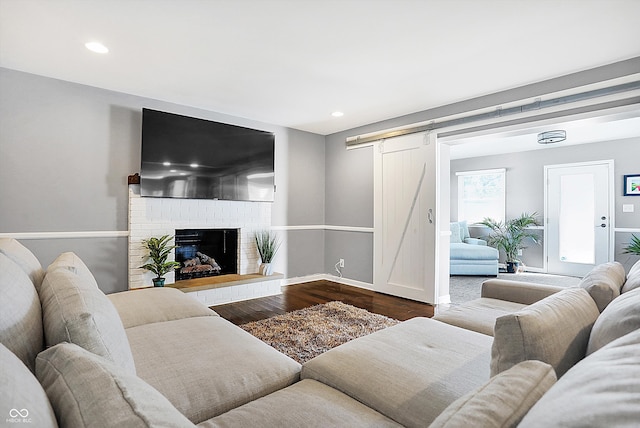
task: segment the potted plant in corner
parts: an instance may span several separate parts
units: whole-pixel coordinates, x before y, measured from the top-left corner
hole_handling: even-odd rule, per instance
[[[519,264],[518,255],[519,250],[525,248],[523,243],[526,238],[530,238],[536,244],[540,243],[538,236],[526,230],[530,226],[539,225],[536,217],[536,213],[531,214],[523,213],[520,217],[503,222],[488,218],[479,223],[489,228],[491,232],[487,239],[488,244],[499,250],[503,250],[506,257],[507,273],[516,273]]]
[[[180,266],[180,263],[167,260],[171,252],[177,246],[173,245],[169,245],[169,243],[173,237],[168,235],[165,235],[158,238],[154,237],[149,238],[142,241],[142,246],[150,252],[146,258],[148,262],[140,267],[156,274],[156,278],[152,280],[155,287],[163,287],[164,285],[165,279],[163,275]]]
[[[263,275],[271,275],[273,272],[272,262],[280,246],[280,242],[276,235],[273,232],[266,230],[255,233],[256,246],[258,250],[261,260],[261,264],[258,272]]]
[[[640,255],[640,238],[632,234],[630,243],[625,247],[624,248],[624,254],[629,254]]]

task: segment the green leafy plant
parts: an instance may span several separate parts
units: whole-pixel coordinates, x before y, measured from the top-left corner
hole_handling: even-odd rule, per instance
[[[629,254],[640,255],[640,238],[634,235],[632,235],[630,243],[625,247],[624,248],[624,252],[625,254]]]
[[[255,238],[256,244],[262,263],[271,263],[277,252],[279,248],[281,243],[277,236],[272,232],[267,230],[255,232]]]
[[[169,245],[169,243],[173,237],[168,235],[166,235],[159,237],[152,237],[142,241],[143,247],[149,251],[149,255],[144,258],[148,260],[148,262],[140,267],[149,271],[157,275],[156,279],[160,279],[163,275],[180,266],[180,263],[167,260],[171,252],[177,246],[173,245]]]
[[[538,236],[526,230],[530,226],[539,225],[537,218],[537,213],[531,214],[523,213],[520,217],[503,222],[488,218],[479,223],[489,228],[491,232],[487,239],[488,244],[496,248],[505,252],[507,263],[518,263],[518,250],[525,248],[523,244],[524,240],[529,238],[536,244],[540,243]]]

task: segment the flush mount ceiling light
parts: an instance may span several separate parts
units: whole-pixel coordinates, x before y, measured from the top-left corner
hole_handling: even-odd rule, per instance
[[[109,52],[109,50],[106,46],[101,43],[97,42],[89,42],[85,44],[85,47],[93,52],[103,54],[105,54]]]
[[[537,136],[537,140],[538,144],[548,144],[560,142],[566,140],[566,131],[562,130],[553,130],[555,131],[550,131],[539,133]]]

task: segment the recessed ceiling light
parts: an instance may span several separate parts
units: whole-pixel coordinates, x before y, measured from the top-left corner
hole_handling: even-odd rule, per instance
[[[164,164],[162,165],[166,166],[170,166],[171,164],[170,162],[166,161],[162,163]]]
[[[332,116],[335,117],[341,117],[345,114],[344,113],[340,111],[336,111],[332,113]]]
[[[192,168],[197,168],[200,166],[196,163],[191,163],[190,166]]]
[[[93,52],[103,54],[105,54],[109,52],[109,50],[106,46],[101,43],[97,42],[89,42],[85,44],[85,47]]]

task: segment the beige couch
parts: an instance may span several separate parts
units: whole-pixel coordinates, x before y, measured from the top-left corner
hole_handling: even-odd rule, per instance
[[[36,426],[83,427],[133,426],[270,427],[293,426],[513,426],[522,420],[522,426],[552,426],[562,420],[573,426],[631,425],[640,419],[640,314],[640,262],[632,269],[627,280],[617,264],[603,266],[583,281],[585,288],[558,291],[541,300],[500,312],[489,310],[478,319],[476,307],[468,311],[485,325],[493,315],[496,337],[433,319],[417,318],[342,345],[301,366],[175,289],[158,288],[103,295],[83,262],[73,253],[64,253],[44,271],[33,254],[15,240],[0,240],[0,300],[3,310],[0,325],[0,367],[1,401],[8,423],[29,421]],[[614,299],[600,312],[594,296],[616,295],[622,286],[626,293]]]

